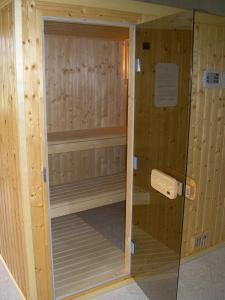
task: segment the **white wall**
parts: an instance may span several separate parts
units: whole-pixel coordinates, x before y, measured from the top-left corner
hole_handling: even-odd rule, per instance
[[[181,8],[194,9],[192,8],[206,10],[212,13],[218,14],[221,15],[225,15],[225,0],[142,0],[140,1],[147,2],[161,4],[165,5],[179,7]]]

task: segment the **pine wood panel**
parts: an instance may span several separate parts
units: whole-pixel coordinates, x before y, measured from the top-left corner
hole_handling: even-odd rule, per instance
[[[124,27],[103,26],[99,25],[93,25],[73,23],[69,23],[52,21],[45,21],[45,26],[44,30],[45,34],[50,34],[68,36],[74,36],[84,38],[100,39],[109,40],[118,40],[123,41],[128,39],[129,37],[129,33],[128,28]]]
[[[50,185],[54,185],[66,183],[93,177],[103,176],[123,172],[125,172],[126,164],[126,147],[119,147],[91,150],[79,151],[68,153],[57,154],[53,155],[49,155],[49,177]],[[94,165],[96,167],[91,167]]]
[[[15,26],[14,9],[14,5],[10,2],[0,9],[0,34],[1,38],[0,43],[0,131],[0,168],[1,172],[0,177],[0,253],[6,262],[9,269],[25,297],[29,296],[29,285],[27,275],[28,272],[26,255],[27,251],[25,244],[25,232],[23,214],[23,204],[21,187],[20,148],[18,126],[18,114],[16,78],[15,47],[14,24]]]
[[[138,29],[137,34],[137,57],[141,57],[142,72],[136,74],[135,136],[135,154],[139,159],[139,166],[134,179],[135,185],[150,191],[150,205],[143,207],[134,207],[134,223],[139,225],[143,229],[147,231],[153,238],[157,239],[172,249],[179,251],[182,225],[183,202],[183,198],[179,197],[175,200],[170,200],[153,190],[150,185],[151,170],[155,168],[181,181],[184,181],[185,170],[186,166],[185,161],[187,145],[188,107],[192,46],[192,32],[184,30],[170,30],[148,29]],[[155,82],[154,77],[156,63],[176,63],[179,67],[179,81],[178,104],[174,107],[169,107],[156,108],[154,102],[154,96]],[[142,42],[150,42],[150,50],[142,50]]]
[[[190,9],[190,11],[178,12],[180,13],[170,15],[163,17],[162,17],[151,22],[149,22],[149,26],[151,29],[155,29],[174,30],[193,30],[193,13]],[[146,27],[146,22],[143,26]],[[142,25],[138,25],[141,26],[142,26]]]
[[[24,97],[25,107],[26,140],[27,142],[27,151],[29,190],[30,207],[32,216],[32,224],[34,251],[35,272],[37,287],[37,299],[49,300],[53,298],[52,274],[50,245],[48,207],[47,185],[43,181],[43,169],[46,164],[45,149],[44,143],[45,139],[44,122],[43,79],[42,61],[42,22],[41,17],[36,9],[36,5],[35,1],[26,0],[21,3],[22,15],[22,30],[23,52]]]
[[[93,149],[113,147],[119,146],[126,145],[127,140],[126,135],[126,128],[119,127],[113,127],[109,128],[101,128],[84,130],[80,130],[61,132],[52,133],[48,134],[48,153],[50,154],[70,152],[77,151]]]
[[[54,0],[42,1],[37,1],[38,7],[44,10],[44,14],[47,15],[52,12],[57,16],[62,16],[62,12],[64,12],[65,16],[89,19],[92,20],[96,19],[99,20],[110,20],[132,24],[135,24],[155,20],[161,17],[175,14],[184,11],[178,8],[155,4],[147,3],[143,3],[142,1],[124,0],[122,2],[119,0],[110,1],[94,0],[57,0],[56,4]]]
[[[127,49],[127,42],[119,40],[111,40],[107,39],[101,40],[93,38],[84,38],[71,36],[51,35],[47,34],[45,38],[46,54],[46,96],[47,112],[48,134],[59,132],[73,130],[83,130],[107,127],[126,127],[127,117],[127,61],[126,57]],[[110,167],[106,170],[108,174],[116,172],[122,172],[125,168],[125,147],[118,147],[121,142],[111,149],[89,150],[83,152],[52,155],[49,160],[50,178],[51,184],[62,184],[67,181],[62,181],[63,177],[68,177],[67,174],[76,175],[71,181],[82,179],[86,171],[86,176],[92,172],[98,176],[105,175],[105,171],[99,171],[99,161],[103,161]],[[75,164],[81,168],[76,169],[71,172],[71,164]],[[83,160],[84,155],[89,164],[79,165]],[[70,157],[74,160],[68,164]],[[123,161],[124,166],[120,165]],[[60,177],[56,178],[57,173]],[[57,162],[59,157],[60,163]],[[50,172],[54,169],[54,173]]]
[[[184,229],[183,236],[183,256],[187,256],[206,249],[194,249],[194,238],[206,233],[209,239],[206,243],[206,248],[214,246],[225,241],[225,190],[224,186],[225,168],[225,126],[224,122],[225,114],[225,89],[205,89],[202,84],[203,74],[204,70],[211,70],[224,71],[225,67],[225,18],[207,15],[198,13],[196,18],[194,46],[193,86],[192,99],[190,137],[188,165],[188,175],[195,180],[197,187],[197,196],[195,201],[186,200]]]
[[[103,40],[70,36],[54,35],[46,35],[45,40],[46,88],[47,119],[48,127],[48,133],[64,131],[86,129],[104,127],[126,127],[127,91],[127,79],[124,70],[126,67],[126,58],[123,59],[123,52],[126,51],[126,42],[110,40]]]
[[[125,11],[110,9],[108,8],[104,9],[101,5],[97,7],[91,7],[91,1],[89,0],[86,4],[80,3],[77,5],[73,3],[65,3],[64,1],[60,2],[48,1],[36,1],[37,8],[41,11],[45,17],[53,16],[61,18],[63,17],[70,18],[77,18],[81,20],[91,20],[115,22],[127,24],[135,24],[141,21],[142,17],[142,14],[134,12],[129,11],[129,8]]]
[[[125,190],[126,188],[125,173],[120,174],[98,177],[75,182],[67,184],[54,186],[50,188],[51,217],[54,218],[90,209],[123,201],[125,200]]]

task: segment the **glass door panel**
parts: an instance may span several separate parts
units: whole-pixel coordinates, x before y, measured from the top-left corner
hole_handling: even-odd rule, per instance
[[[181,248],[184,205],[184,190],[186,175],[188,140],[192,60],[193,44],[193,12],[187,11],[151,22],[139,25],[136,34],[136,86],[135,109],[135,129],[134,150],[135,160],[133,202],[133,232],[132,237],[135,250],[132,259],[132,275],[136,278],[139,285],[143,290],[147,298],[154,300],[172,300],[176,299]]]

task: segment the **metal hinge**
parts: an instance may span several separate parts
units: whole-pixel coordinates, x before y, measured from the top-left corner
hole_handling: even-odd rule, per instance
[[[140,73],[142,68],[141,67],[141,59],[140,58],[136,58],[135,65],[135,69],[137,73]]]
[[[43,168],[43,178],[44,182],[47,182],[47,169],[45,168]]]
[[[138,169],[138,157],[137,156],[133,156],[133,169],[136,170]]]
[[[135,241],[133,240],[131,240],[131,255],[135,255]]]

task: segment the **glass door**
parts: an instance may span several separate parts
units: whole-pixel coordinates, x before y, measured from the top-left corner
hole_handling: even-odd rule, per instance
[[[147,299],[156,300],[174,300],[177,296],[177,287],[181,250],[183,218],[185,195],[185,187],[188,145],[189,119],[193,42],[193,11],[187,11],[151,22],[139,25],[136,34],[136,82],[135,117],[134,168],[133,215],[133,238],[132,274],[142,289]]]

